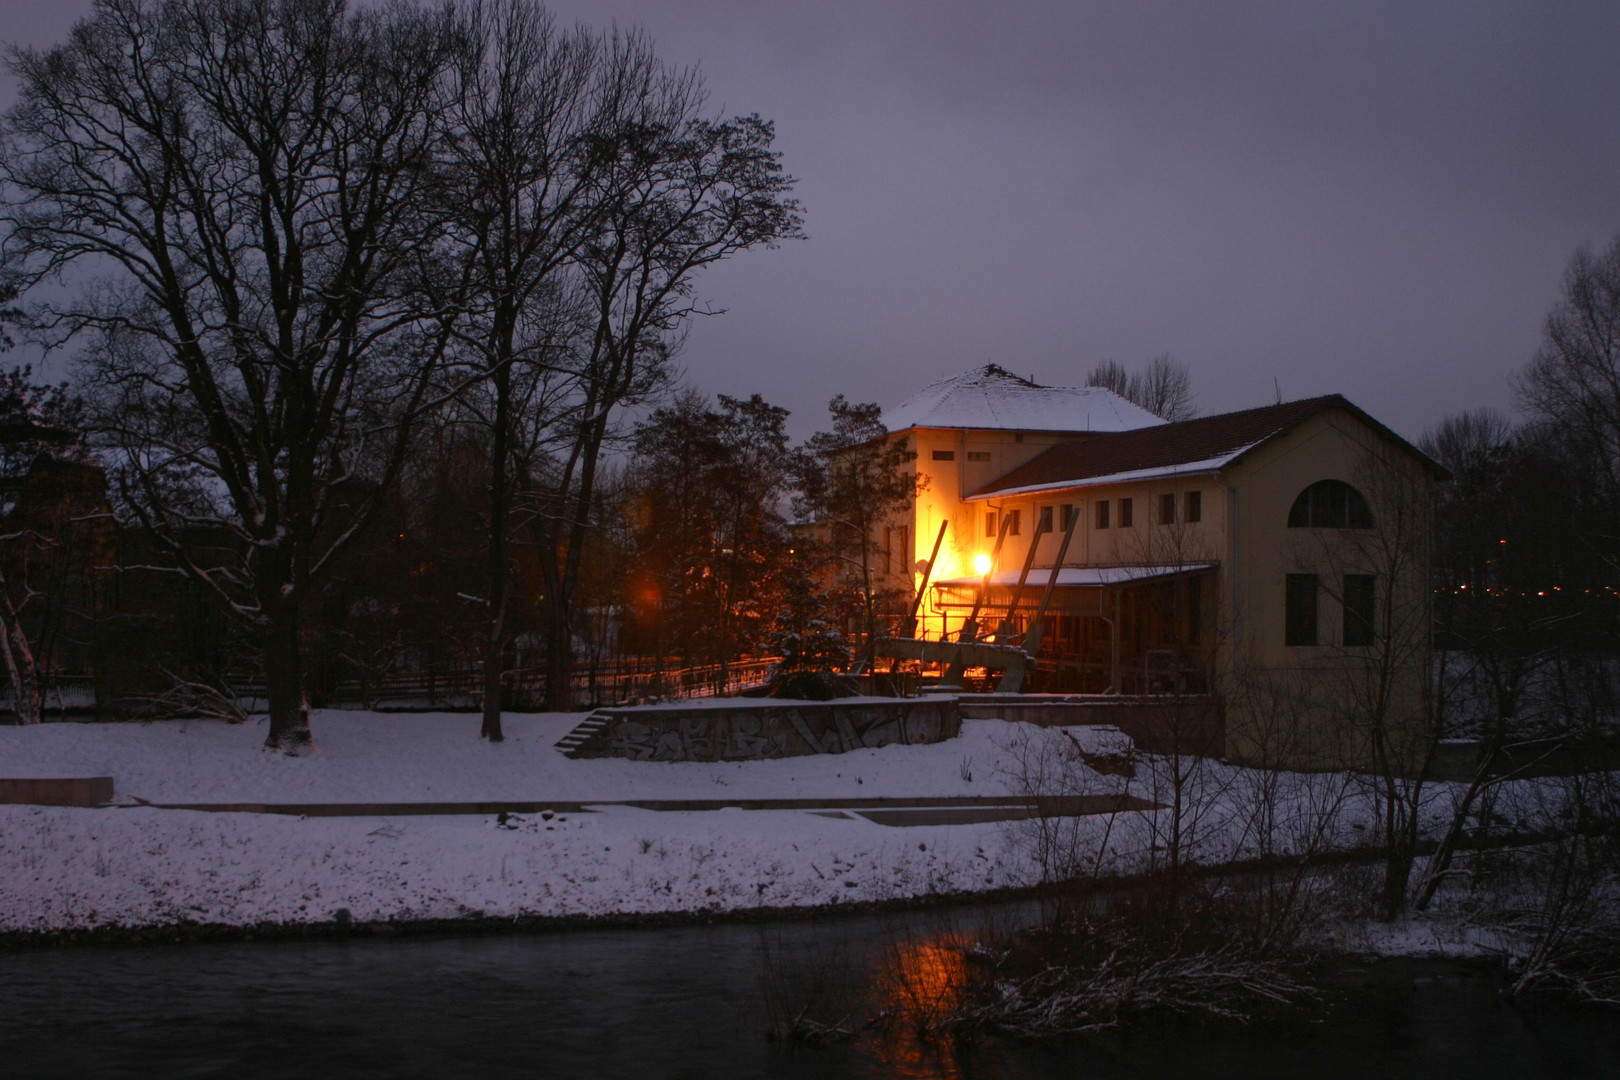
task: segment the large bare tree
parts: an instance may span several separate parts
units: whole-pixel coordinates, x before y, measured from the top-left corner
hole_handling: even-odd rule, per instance
[[[611,138],[598,144],[606,164],[600,174],[602,199],[591,233],[575,261],[577,295],[586,329],[571,356],[572,395],[558,429],[566,434],[566,447],[533,469],[535,511],[528,518],[541,561],[547,596],[547,705],[554,710],[571,708],[575,598],[592,519],[593,500],[602,454],[617,431],[615,421],[625,406],[644,400],[663,386],[684,325],[693,314],[716,313],[693,298],[695,278],[703,268],[750,248],[801,236],[798,204],[788,196],[794,181],[780,167],[772,123],[753,115],[715,121],[701,115],[702,94],[694,81],[632,64],[640,74],[622,82],[622,91],[637,108],[621,107]],[[641,48],[634,40],[613,39],[614,53]]]
[[[457,329],[455,344],[481,382],[464,401],[489,433],[488,552],[485,585],[483,736],[498,741],[512,523],[526,521],[544,570],[550,648],[547,689],[554,707],[567,707],[572,662],[573,602],[590,529],[598,463],[618,410],[657,391],[691,304],[692,278],[700,268],[749,247],[797,235],[799,218],[773,151],[770,125],[751,116],[723,123],[703,117],[704,95],[695,71],[663,63],[641,32],[558,31],[544,10],[529,0],[495,0],[468,9],[469,41],[451,126],[452,235],[467,263],[468,308]]]
[[[513,462],[532,456],[549,431],[566,365],[558,361],[577,331],[565,299],[567,270],[592,225],[600,200],[596,176],[606,164],[598,147],[613,125],[615,70],[605,68],[600,40],[583,28],[560,33],[544,9],[526,0],[496,0],[467,9],[468,47],[458,68],[459,84],[446,145],[452,183],[446,187],[453,244],[465,268],[466,312],[456,336],[460,359],[479,379],[463,403],[488,434],[487,551],[484,591],[482,737],[502,741],[502,680],[507,629]],[[648,66],[657,66],[644,48],[635,54]]]
[[[310,741],[299,623],[311,592],[374,513],[404,455],[411,418],[422,404],[448,320],[432,257],[438,230],[435,159],[458,42],[451,12],[378,5],[349,14],[341,0],[101,0],[65,44],[45,52],[18,49],[9,58],[21,95],[0,128],[8,282],[26,290],[63,277],[84,286],[76,290],[35,289],[31,323],[48,344],[80,341],[99,426],[125,506],[168,551],[167,570],[189,575],[262,639],[270,716],[268,745],[291,751]]]

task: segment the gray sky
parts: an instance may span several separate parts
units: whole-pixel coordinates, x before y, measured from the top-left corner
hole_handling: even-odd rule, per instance
[[[742,0],[553,0],[562,20],[645,25],[668,61],[700,64],[716,111],[757,112],[777,122],[777,143],[805,206],[810,240],[741,256],[700,278],[699,294],[728,312],[695,324],[681,362],[700,389],[764,396],[793,410],[796,435],[817,427],[832,393],[894,405],[927,382],[992,360],[1045,383],[1078,383],[1097,360],[1114,357],[1132,368],[1167,350],[1190,367],[1203,413],[1270,403],[1275,379],[1287,399],[1338,391],[1410,437],[1447,413],[1482,405],[1509,407],[1508,375],[1530,357],[1572,249],[1606,244],[1620,229],[1620,5],[1605,3],[1331,4],[1299,0],[1166,3],[880,2],[747,3]],[[33,45],[58,41],[89,0],[0,0],[0,37]]]

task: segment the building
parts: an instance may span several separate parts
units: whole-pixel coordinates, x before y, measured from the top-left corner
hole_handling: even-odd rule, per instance
[[[910,595],[922,590],[914,631],[917,638],[1014,644],[1037,657],[1025,690],[1216,699],[1225,708],[1227,754],[1323,763],[1375,753],[1383,730],[1413,725],[1423,716],[1428,628],[1427,551],[1429,488],[1444,473],[1438,465],[1347,400],[1333,395],[1167,424],[1102,389],[1046,388],[992,366],[935,384],[885,417],[893,437],[912,440],[920,482],[914,508],[886,537],[892,574],[912,576]],[[943,523],[944,536],[930,573],[928,560]]]

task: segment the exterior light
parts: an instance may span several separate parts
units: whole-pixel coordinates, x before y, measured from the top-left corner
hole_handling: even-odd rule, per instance
[[[983,553],[977,553],[973,559],[973,565],[975,573],[981,576],[988,574],[991,570],[993,565],[991,557]]]

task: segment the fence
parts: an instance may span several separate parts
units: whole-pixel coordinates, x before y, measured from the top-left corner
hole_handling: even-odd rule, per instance
[[[672,668],[653,659],[633,657],[576,668],[572,678],[574,701],[582,707],[643,701],[651,698],[672,699],[735,695],[764,685],[779,657],[750,658],[726,664],[696,665]],[[398,672],[340,681],[324,698],[323,704],[400,709],[440,707],[475,708],[482,702],[483,674],[475,669],[452,671]],[[502,673],[503,707],[518,710],[539,710],[546,700],[547,679],[543,668],[516,668]],[[232,689],[245,698],[263,699],[262,679],[252,678],[232,681]]]
[[[730,663],[670,667],[653,658],[633,657],[577,668],[573,676],[574,701],[581,707],[624,704],[647,700],[732,696],[764,685],[779,657],[749,658]],[[403,710],[436,708],[469,709],[480,707],[483,688],[482,673],[475,669],[384,673],[342,680],[315,699],[321,705]],[[109,713],[122,716],[139,715],[151,699],[121,698],[98,710],[93,679],[88,676],[46,676],[42,676],[46,715]],[[503,707],[515,710],[540,710],[546,699],[546,677],[542,668],[518,668],[503,673]],[[221,687],[248,709],[263,709],[265,692],[262,675],[229,674]],[[11,713],[10,687],[0,687],[0,713]]]

